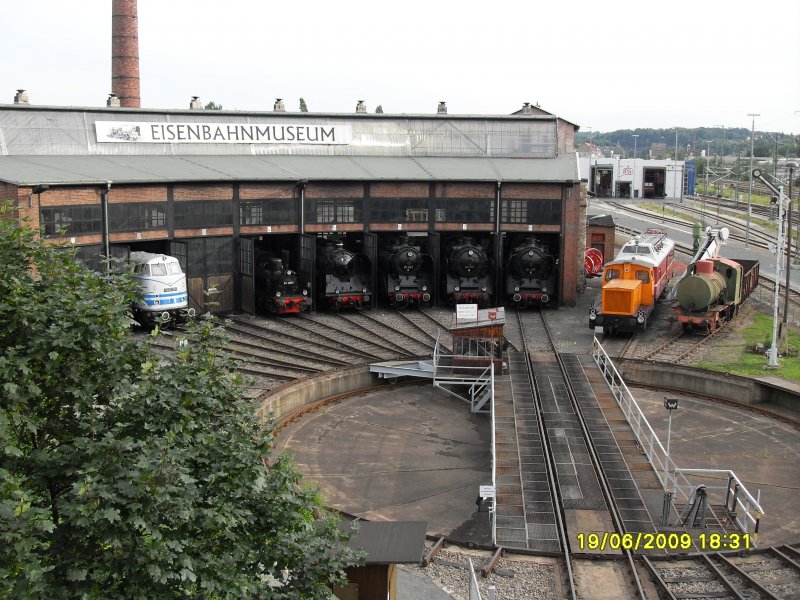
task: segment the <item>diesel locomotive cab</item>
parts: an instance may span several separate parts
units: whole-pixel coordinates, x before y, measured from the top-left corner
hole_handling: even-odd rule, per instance
[[[195,316],[195,309],[189,307],[189,299],[185,275],[177,258],[168,255],[145,252],[132,252],[128,260],[132,268],[132,277],[139,287],[141,296],[134,301],[132,308],[136,321],[145,326],[152,327],[156,325],[163,327],[175,326]]]

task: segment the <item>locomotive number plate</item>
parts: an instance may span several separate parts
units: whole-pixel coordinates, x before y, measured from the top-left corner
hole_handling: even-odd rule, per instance
[[[169,288],[164,288],[163,292],[172,292],[177,291],[177,287],[167,287]]]

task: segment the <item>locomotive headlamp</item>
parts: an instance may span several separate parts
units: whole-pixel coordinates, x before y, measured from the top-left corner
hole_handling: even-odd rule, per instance
[[[641,310],[637,315],[637,323],[642,324],[645,322],[645,316],[643,312]]]
[[[481,289],[482,292],[486,292],[487,291],[487,287],[486,286],[482,286]]]
[[[460,287],[458,286],[454,286],[454,291],[456,292],[460,291]]]
[[[362,293],[366,294],[367,292],[367,290],[365,286],[363,289],[362,287]]]
[[[306,289],[303,289],[302,291],[302,295],[305,296],[307,296],[308,292]]]
[[[337,296],[340,292],[340,291],[337,287],[335,290],[335,294],[337,294]]]
[[[596,309],[594,308],[590,308],[590,318],[595,318],[596,316]]]
[[[423,290],[421,291],[427,291],[427,285],[423,285],[421,289]]]
[[[399,291],[400,290],[400,286],[399,285],[395,285],[394,289],[395,291]]]
[[[520,291],[520,287],[519,286],[515,286],[514,289],[515,292],[519,292]]]
[[[474,251],[473,250],[469,250],[468,252],[468,256],[472,256],[474,255]]]
[[[276,298],[280,298],[281,297],[281,293],[280,291],[276,291],[275,296]]]

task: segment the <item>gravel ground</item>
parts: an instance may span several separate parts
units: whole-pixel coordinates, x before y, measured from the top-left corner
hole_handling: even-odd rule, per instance
[[[545,558],[526,560],[505,557],[500,559],[496,571],[481,579],[479,568],[489,560],[489,554],[477,552],[473,553],[456,549],[443,549],[427,567],[404,566],[406,574],[425,577],[437,587],[436,591],[432,591],[430,596],[413,596],[403,595],[403,589],[398,589],[398,600],[435,600],[439,598],[453,598],[466,600],[469,596],[469,584],[468,557],[472,558],[480,591],[483,598],[488,598],[489,588],[494,585],[496,600],[548,600],[558,598],[557,587],[557,573],[554,560]],[[445,596],[435,595],[439,592],[445,592]]]

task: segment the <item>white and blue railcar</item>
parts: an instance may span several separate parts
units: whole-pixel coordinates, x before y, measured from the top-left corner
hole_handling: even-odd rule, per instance
[[[168,255],[137,251],[130,254],[129,261],[133,267],[132,276],[140,289],[140,297],[133,303],[134,317],[143,325],[152,326],[156,324],[163,326],[175,325],[195,315],[195,310],[189,307],[189,300],[185,273],[181,269],[178,259]]]

